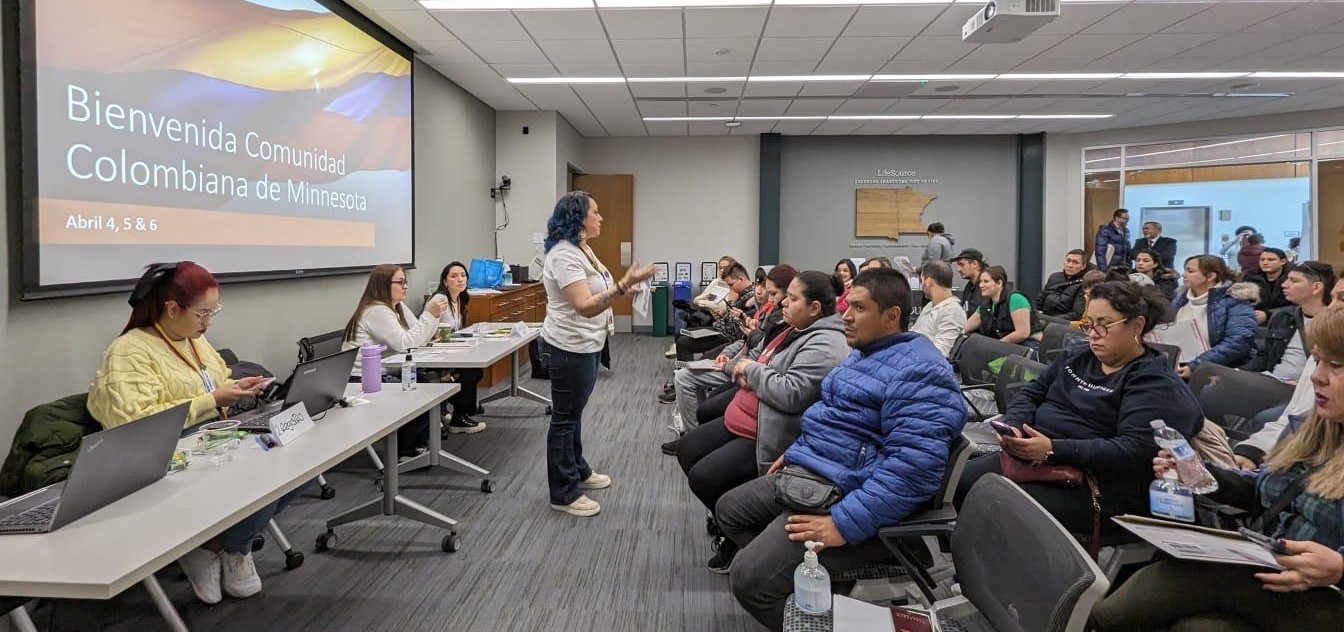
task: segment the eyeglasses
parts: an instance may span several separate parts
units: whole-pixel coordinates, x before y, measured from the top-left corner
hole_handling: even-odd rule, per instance
[[[403,287],[408,287],[409,283],[406,279],[396,280],[395,279],[391,281],[391,284],[396,285],[400,285]]]
[[[192,310],[192,313],[200,320],[206,320],[211,319],[222,311],[223,307],[222,302],[211,309]]]
[[[1127,318],[1107,324],[1095,324],[1085,329],[1086,332],[1089,337],[1104,338],[1110,332],[1111,328],[1121,324],[1127,322],[1128,318]]]

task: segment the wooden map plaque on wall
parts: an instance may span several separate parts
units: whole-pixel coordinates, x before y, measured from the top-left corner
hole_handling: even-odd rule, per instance
[[[926,229],[923,213],[928,204],[937,197],[921,192],[909,187],[902,188],[880,188],[856,189],[856,237],[881,237],[896,239],[903,233],[923,234]]]

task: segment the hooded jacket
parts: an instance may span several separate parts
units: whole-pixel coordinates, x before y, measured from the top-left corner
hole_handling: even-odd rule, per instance
[[[1035,306],[1040,312],[1048,316],[1054,316],[1074,320],[1081,318],[1084,308],[1084,298],[1082,290],[1082,276],[1088,271],[1086,267],[1076,275],[1068,275],[1063,270],[1051,274],[1037,299]]]
[[[1285,267],[1278,278],[1272,281],[1268,279],[1268,274],[1257,268],[1245,275],[1244,281],[1255,284],[1259,290],[1259,298],[1254,307],[1257,310],[1268,312],[1275,309],[1290,306],[1291,302],[1284,297],[1282,289],[1288,271]]]
[[[851,544],[869,540],[882,527],[897,524],[938,492],[952,445],[963,429],[967,410],[951,366],[926,337],[909,331],[883,338],[853,352],[822,381],[821,399],[804,412],[800,438],[784,453],[785,464],[797,464],[835,484],[844,496],[828,510],[840,534]]]
[[[1235,367],[1249,359],[1254,349],[1254,341],[1257,325],[1252,306],[1259,298],[1258,288],[1253,283],[1240,282],[1221,285],[1210,290],[1206,319],[1206,328],[1209,338],[1210,349],[1186,364],[1193,371],[1201,362],[1210,362],[1229,367]],[[1169,320],[1174,321],[1177,313],[1188,301],[1188,291],[1180,291],[1168,312]]]
[[[745,383],[758,397],[756,452],[759,470],[763,473],[799,436],[802,415],[820,396],[822,380],[833,368],[841,363],[849,352],[840,315],[834,314],[817,320],[807,328],[793,331],[773,354],[767,364],[753,362],[747,365],[743,373]],[[748,357],[754,360],[759,357],[764,348],[763,344],[748,351]],[[731,375],[732,364],[725,366],[724,372]]]
[[[1128,228],[1122,229],[1115,226],[1114,220],[1099,227],[1095,240],[1095,260],[1098,270],[1107,271],[1113,266],[1126,265],[1130,258],[1130,249],[1131,245]],[[1105,256],[1108,246],[1114,246],[1112,258],[1108,262]]]
[[[948,233],[942,233],[931,238],[921,259],[921,265],[935,260],[948,261],[955,255],[954,247],[955,241],[952,235]]]

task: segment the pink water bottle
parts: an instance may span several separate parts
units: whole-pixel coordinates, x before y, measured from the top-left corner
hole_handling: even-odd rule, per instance
[[[381,390],[382,365],[381,355],[386,348],[383,346],[366,343],[361,346],[361,379],[363,393],[375,393]]]

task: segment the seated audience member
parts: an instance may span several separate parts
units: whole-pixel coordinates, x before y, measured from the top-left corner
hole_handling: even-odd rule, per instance
[[[1039,343],[1041,328],[1038,317],[1028,298],[1019,292],[1009,290],[1006,271],[1000,266],[991,266],[981,273],[979,290],[987,303],[968,318],[965,327],[965,333],[978,333],[992,338],[1033,348]]]
[[[1081,317],[1084,312],[1084,295],[1082,291],[1082,276],[1087,270],[1085,251],[1075,248],[1066,254],[1062,270],[1051,274],[1037,299],[1036,308],[1045,315],[1061,317],[1072,321]]]
[[[1289,306],[1290,302],[1284,295],[1283,286],[1291,267],[1285,252],[1276,248],[1266,248],[1260,253],[1258,267],[1244,275],[1244,280],[1255,284],[1259,289],[1259,299],[1255,305],[1255,315],[1257,323],[1264,324],[1270,316],[1269,311]]]
[[[1294,391],[1288,403],[1275,415],[1256,420],[1265,422],[1259,431],[1236,445],[1233,449],[1234,457],[1238,467],[1249,472],[1259,467],[1265,456],[1280,440],[1292,416],[1304,416],[1310,412],[1315,404],[1314,389],[1311,384],[1310,376],[1316,367],[1316,360],[1309,354],[1297,380]],[[1331,295],[1332,309],[1344,309],[1344,278],[1339,278],[1335,283]]]
[[[842,314],[847,308],[847,296],[854,278],[857,274],[857,270],[852,260],[846,258],[837,262],[835,269],[835,275],[837,279],[841,284],[843,289],[841,294],[837,299],[837,311]]]
[[[447,401],[441,409],[447,422],[445,428],[448,433],[475,433],[485,429],[486,424],[475,420],[470,416],[478,410],[477,397],[478,385],[483,376],[482,369],[452,369],[445,374],[448,380],[459,384],[461,390]],[[431,299],[443,298],[446,306],[439,319],[440,326],[446,326],[452,331],[461,330],[468,325],[468,307],[470,295],[466,288],[469,280],[468,270],[463,263],[455,261],[448,264],[441,272],[439,285]],[[446,412],[446,407],[450,403],[452,407],[451,417]]]
[[[816,270],[800,273],[789,286],[783,309],[786,326],[771,335],[766,345],[715,360],[720,372],[740,385],[723,417],[693,428],[680,440],[677,456],[694,494],[711,512],[724,493],[757,477],[799,437],[800,419],[804,411],[818,399],[823,378],[848,355],[843,322],[835,312],[833,278]],[[708,562],[711,572],[726,574],[738,547],[729,539],[716,540],[717,554]]]
[[[192,427],[215,418],[241,400],[251,398],[264,386],[265,377],[254,377],[232,380],[227,365],[203,335],[222,308],[218,283],[212,274],[192,261],[151,265],[131,294],[132,313],[121,335],[108,345],[88,391],[88,410],[106,429],[120,426],[190,401],[187,426]],[[252,542],[273,516],[284,509],[303,489],[285,494],[178,559],[198,599],[207,604],[219,603],[223,591],[236,598],[251,597],[262,589],[251,553]]]
[[[722,309],[714,310],[715,319],[711,327],[720,335],[697,338],[678,334],[674,342],[674,357],[679,362],[691,361],[695,354],[712,350],[742,337],[740,314],[754,294],[750,276],[745,267],[736,263],[731,265],[725,276],[725,282],[734,298],[718,302]]]
[[[1152,457],[1158,452],[1150,422],[1160,418],[1187,437],[1195,437],[1204,422],[1200,405],[1161,352],[1142,344],[1142,336],[1155,326],[1166,312],[1166,302],[1155,291],[1124,282],[1110,281],[1090,290],[1088,343],[1060,356],[1034,380],[1026,384],[1008,404],[1004,422],[1014,427],[1016,436],[999,438],[1005,455],[1026,464],[1070,465],[1092,476],[1099,487],[1103,527],[1111,528],[1109,517],[1124,514],[1147,514]],[[1069,487],[1058,483],[1031,482],[1019,485],[1072,533],[1090,535],[1093,527],[1093,500],[1088,486]],[[958,484],[955,501],[958,506],[981,475],[1002,472],[1001,454],[991,454],[971,460]]]
[[[1164,268],[1173,269],[1178,245],[1175,239],[1161,236],[1162,228],[1160,222],[1150,221],[1143,223],[1141,227],[1142,236],[1133,243],[1130,255],[1131,259],[1135,259],[1138,252],[1146,249],[1155,253],[1154,261]]]
[[[447,309],[447,298],[433,298],[426,303],[423,313],[417,318],[412,310],[405,302],[408,284],[405,271],[397,265],[381,264],[372,270],[362,296],[343,333],[342,350],[359,347],[366,343],[384,346],[388,351],[401,352],[424,345],[436,336],[439,319]],[[428,443],[428,418],[408,423],[398,430],[399,445],[402,456],[413,456],[423,451]],[[385,382],[398,382],[399,375],[386,368],[381,378]],[[360,362],[356,361],[353,374],[358,377],[361,372]]]
[[[1315,407],[1306,417],[1293,416],[1283,440],[1271,450],[1263,467],[1255,474],[1209,466],[1219,488],[1208,498],[1252,513],[1250,528],[1279,541],[1287,552],[1273,556],[1283,569],[1275,572],[1234,565],[1193,563],[1166,558],[1139,570],[1093,610],[1090,625],[1101,632],[1163,629],[1200,630],[1315,631],[1338,630],[1344,617],[1344,598],[1338,590],[1344,583],[1344,407],[1344,310],[1327,309],[1315,321],[1311,337],[1317,365],[1310,378],[1315,394]],[[1165,449],[1152,462],[1151,471],[1159,475],[1176,466]]]
[[[1257,291],[1253,283],[1232,283],[1232,272],[1218,256],[1199,255],[1186,259],[1185,264],[1184,283],[1186,290],[1178,295],[1172,305],[1172,321],[1177,322],[1195,319],[1211,348],[1177,369],[1181,376],[1188,379],[1199,363],[1208,362],[1231,367],[1237,366],[1249,359],[1254,346],[1256,324],[1251,305],[1256,299]]]
[[[1080,318],[1071,322],[1072,327],[1076,329],[1085,329],[1089,324],[1086,309],[1087,305],[1090,300],[1091,289],[1104,282],[1107,281],[1107,273],[1093,269],[1083,274],[1082,281],[1082,292],[1084,296],[1084,313]]]
[[[951,260],[956,265],[960,277],[967,281],[960,295],[960,301],[968,318],[987,302],[978,290],[980,277],[986,266],[983,254],[977,249],[965,249]]]
[[[890,258],[883,256],[877,256],[866,260],[860,268],[860,272],[872,269],[877,269],[881,268],[894,269],[894,265]]]
[[[1177,272],[1160,263],[1160,254],[1151,250],[1140,250],[1134,254],[1135,274],[1142,275],[1148,279],[1168,301],[1173,301],[1180,277]]]
[[[766,273],[756,285],[755,294],[760,305],[749,317],[744,314],[744,319],[741,327],[746,347],[753,348],[759,345],[762,339],[783,322],[782,305],[788,286],[797,274],[797,269],[788,264],[781,264],[771,268],[771,273],[775,273],[773,279],[770,273]]]
[[[1239,268],[1239,273],[1245,275],[1253,272],[1259,269],[1260,258],[1265,250],[1264,241],[1264,235],[1257,232],[1247,236],[1244,244],[1238,252],[1237,257]]]
[[[659,396],[660,403],[677,403],[677,416],[683,429],[693,426],[697,423],[696,409],[705,393],[729,382],[729,376],[717,371],[696,371],[686,368],[676,369],[673,380],[674,387],[671,397]],[[783,316],[780,307],[789,286],[797,274],[796,268],[787,264],[775,266],[767,275],[764,286],[774,308],[760,321],[765,325],[759,325],[743,339],[730,344],[721,352],[716,360],[732,357],[744,349],[758,348],[771,333],[781,326]],[[676,445],[676,441],[664,445],[664,453],[675,454],[675,447],[669,453],[669,447]],[[828,299],[834,304],[834,294]]]
[[[874,270],[861,273],[851,289],[851,309],[843,314],[847,341],[855,350],[822,381],[821,399],[804,412],[799,439],[769,468],[767,474],[727,492],[714,509],[721,529],[740,549],[730,571],[731,590],[739,603],[757,620],[773,630],[781,629],[785,600],[793,591],[792,573],[802,558],[804,541],[821,541],[820,561],[831,573],[891,558],[876,534],[881,527],[894,525],[928,501],[938,489],[949,453],[964,424],[966,409],[950,366],[927,338],[906,330],[911,300],[908,281],[896,270]],[[835,484],[841,497],[821,515],[798,513],[777,501],[774,488],[783,468],[804,470]]]
[[[1269,322],[1262,351],[1240,368],[1245,370],[1263,371],[1284,382],[1297,380],[1306,362],[1309,346],[1306,342],[1312,319],[1326,309],[1335,280],[1333,268],[1325,262],[1309,261],[1300,264],[1287,273],[1282,287],[1283,294],[1291,305],[1276,312]]]
[[[710,296],[717,291],[727,289],[729,291],[726,297],[726,301],[736,301],[739,297],[736,292],[732,291],[727,281],[728,272],[734,265],[738,265],[738,261],[731,256],[725,255],[718,260],[718,277],[707,285],[697,297],[693,300],[693,304],[701,306],[709,309],[717,314],[726,310],[727,306],[724,301],[716,301]]]
[[[944,225],[940,222],[935,222],[928,225],[927,234],[929,242],[924,253],[921,258],[921,266],[932,261],[950,261],[954,252],[954,238],[945,232]]]
[[[920,271],[921,286],[923,294],[929,301],[920,313],[910,331],[926,336],[931,340],[942,355],[948,356],[957,339],[964,331],[966,324],[966,316],[960,304],[951,291],[952,275],[951,266],[942,261],[934,261],[925,264]]]

